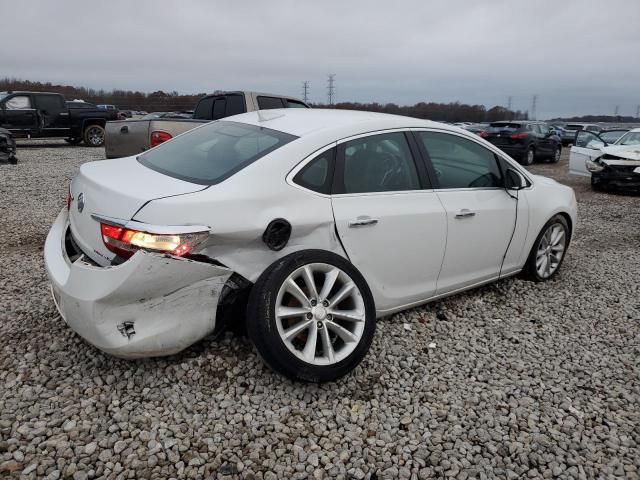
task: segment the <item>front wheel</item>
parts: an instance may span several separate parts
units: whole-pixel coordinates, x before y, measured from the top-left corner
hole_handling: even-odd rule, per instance
[[[100,147],[104,145],[105,137],[105,131],[103,127],[99,125],[90,125],[85,129],[83,137],[84,142],[87,146],[94,147]]]
[[[552,158],[551,156],[552,163],[557,163],[560,161],[561,155],[561,147],[559,146],[557,146],[554,152]]]
[[[320,250],[307,250],[294,253],[279,260],[262,274],[252,289],[247,307],[247,331],[259,354],[272,369],[292,379],[313,382],[322,382],[335,380],[347,374],[361,362],[370,347],[375,330],[375,307],[371,292],[363,277],[351,263],[335,254]]]
[[[567,221],[562,215],[556,215],[545,224],[535,241],[524,269],[525,275],[530,279],[536,282],[540,282],[545,281],[553,277],[558,271],[564,259],[567,247],[569,243],[570,233]]]

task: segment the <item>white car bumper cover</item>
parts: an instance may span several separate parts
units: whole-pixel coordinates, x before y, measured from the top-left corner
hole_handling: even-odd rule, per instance
[[[58,216],[47,237],[44,251],[45,263],[57,308],[68,325],[89,343],[112,355],[125,358],[134,358],[169,355],[180,351],[212,332],[215,326],[218,301],[224,286],[232,271],[222,267],[163,254],[141,251],[119,266],[99,267],[80,258],[72,263],[68,258],[65,247],[65,236],[68,225],[68,213],[64,208]]]

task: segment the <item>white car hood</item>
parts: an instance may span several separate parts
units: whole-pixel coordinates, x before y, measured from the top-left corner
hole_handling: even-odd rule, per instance
[[[640,145],[613,145],[609,146],[603,147],[602,146],[601,151],[605,154],[616,156],[622,159],[631,160],[631,161],[640,162]],[[604,160],[605,164],[609,161]]]

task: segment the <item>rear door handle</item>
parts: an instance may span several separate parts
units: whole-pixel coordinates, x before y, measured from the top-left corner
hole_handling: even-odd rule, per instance
[[[476,212],[474,212],[468,209],[461,209],[455,216],[455,218],[460,219],[465,218],[472,217],[476,215]]]
[[[356,228],[368,226],[373,226],[377,224],[379,220],[369,217],[360,216],[356,220],[348,222],[348,226],[351,228]]]

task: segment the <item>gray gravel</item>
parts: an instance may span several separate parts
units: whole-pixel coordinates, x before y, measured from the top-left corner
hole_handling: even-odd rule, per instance
[[[32,142],[30,149],[19,143],[19,165],[0,164],[0,340],[0,476],[64,478],[390,478],[639,478],[640,462],[640,325],[640,198],[591,192],[585,179],[570,180],[579,194],[580,226],[560,275],[549,283],[536,285],[516,278],[381,320],[370,355],[352,375],[334,384],[318,386],[292,383],[264,368],[246,339],[227,334],[218,340],[206,339],[179,355],[168,358],[129,362],[108,357],[75,336],[57,315],[50,297],[42,260],[42,246],[47,230],[64,202],[68,181],[82,162],[103,157],[103,150]],[[531,168],[563,179],[567,158],[558,165],[539,165]]]

